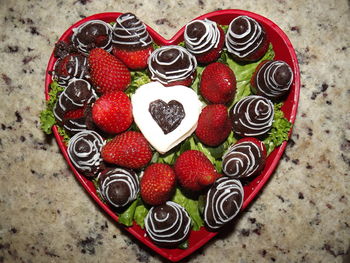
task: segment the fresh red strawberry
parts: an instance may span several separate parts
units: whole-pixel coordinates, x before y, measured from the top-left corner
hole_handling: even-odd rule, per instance
[[[132,109],[131,101],[125,93],[121,91],[115,91],[103,95],[98,99],[93,106],[92,111],[92,117],[95,124],[102,130],[108,133],[114,134],[122,132],[128,129],[133,122]]]
[[[94,85],[99,93],[105,93],[113,91],[124,91],[131,82],[131,76],[129,71],[125,65],[121,61],[111,54],[104,50],[100,48],[96,48],[91,50],[89,56],[89,60],[91,80]]]
[[[213,103],[220,104],[224,104],[228,103],[232,101],[235,95],[236,91],[236,79],[234,74],[232,70],[228,66],[224,64],[219,62],[215,62],[207,66],[204,70],[201,77],[200,85],[199,89],[201,94],[208,102]]]
[[[175,162],[174,167],[175,173],[180,183],[185,189],[193,191],[197,191],[201,190],[215,182],[215,180],[221,176],[216,170],[214,166],[206,156],[202,152],[195,150],[189,150],[184,152],[179,156]]]
[[[64,118],[67,119],[77,119],[83,117],[84,115],[85,108],[80,108],[78,109],[69,111],[64,114]]]
[[[195,133],[199,140],[205,144],[209,146],[217,146],[226,140],[229,135],[231,131],[231,122],[228,116],[228,110],[226,106],[222,104],[214,104],[212,105],[208,105],[204,108],[203,108],[198,120],[198,124]]]
[[[110,141],[102,148],[101,155],[104,161],[128,168],[136,169],[144,167],[151,160],[152,156],[152,152],[150,147],[147,141],[144,136],[140,132],[132,131],[128,131],[116,136]]]
[[[140,49],[123,49],[116,46],[113,47],[112,53],[119,59],[130,69],[136,70],[145,69],[147,66],[147,62],[148,58],[153,51],[154,50],[152,45],[148,47]]]
[[[225,35],[223,30],[219,25],[218,28],[220,33],[220,37],[219,42],[217,47],[203,54],[196,56],[197,61],[200,63],[204,64],[208,64],[212,62],[217,60],[221,54],[224,45]]]
[[[159,205],[169,200],[174,192],[175,188],[176,180],[175,173],[172,167],[166,164],[154,163],[147,167],[141,179],[140,184],[141,196],[143,200],[147,203],[151,205]]]

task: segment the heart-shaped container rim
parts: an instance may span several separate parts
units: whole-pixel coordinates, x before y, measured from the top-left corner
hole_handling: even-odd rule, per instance
[[[290,41],[285,33],[274,23],[268,19],[260,15],[248,11],[233,9],[212,12],[201,16],[194,19],[210,19],[222,25],[228,25],[231,20],[240,15],[246,15],[258,21],[263,25],[274,48],[276,60],[283,60],[291,66],[294,74],[294,81],[292,85],[291,90],[283,105],[282,109],[287,119],[293,124],[296,117],[298,105],[300,89],[300,77],[298,61],[295,51]],[[149,247],[162,256],[172,261],[178,261],[189,255],[202,246],[215,236],[218,232],[209,232],[203,227],[198,231],[191,231],[189,238],[189,247],[186,249],[180,249],[176,248],[172,249],[158,247],[145,235],[145,231],[135,224],[131,227],[124,228],[144,244]],[[246,208],[256,196],[272,174],[276,167],[286,147],[287,142],[284,143],[273,151],[267,159],[266,165],[262,173],[244,188],[244,200],[242,210]],[[67,150],[62,138],[59,134],[56,125],[52,130],[64,157],[78,180],[98,205],[117,222],[119,217],[105,204],[98,197],[94,186],[92,182],[83,176],[75,169],[68,156]],[[72,33],[72,29],[90,20],[99,19],[110,22],[114,21],[122,13],[114,12],[109,12],[92,15],[81,20],[72,25],[60,38],[60,40],[68,41]],[[184,25],[170,40],[164,38],[147,25],[147,29],[156,44],[161,45],[166,45],[177,44],[183,40]],[[52,71],[56,59],[52,53],[46,70],[45,89],[46,100],[49,100],[49,87],[52,80],[49,71]]]

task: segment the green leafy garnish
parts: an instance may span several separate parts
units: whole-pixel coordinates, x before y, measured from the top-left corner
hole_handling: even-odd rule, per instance
[[[144,227],[144,220],[148,213],[149,209],[145,206],[141,200],[139,200],[139,202],[135,210],[134,217],[135,222],[143,229]]]
[[[228,32],[229,25],[220,25],[220,26],[223,30],[226,35],[227,30]]]
[[[133,224],[134,216],[137,205],[139,201],[137,200],[136,200],[131,203],[131,204],[126,210],[121,213],[118,213],[118,222],[125,225],[126,226],[132,226]]]
[[[200,229],[200,227],[204,225],[204,222],[202,218],[198,209],[198,200],[192,199],[183,194],[179,188],[177,188],[174,197],[173,195],[172,201],[177,203],[181,205],[181,206],[185,208],[191,218],[192,222],[192,229],[196,231]]]
[[[263,142],[265,145],[267,150],[267,154],[270,154],[276,147],[280,146],[283,142],[284,141],[288,140],[288,135],[292,125],[284,116],[284,114],[281,108],[283,105],[283,103],[277,103],[279,104],[274,104],[274,118],[273,122],[272,127],[268,134],[268,137],[263,140]]]
[[[189,243],[187,239],[186,241],[185,241],[178,246],[179,249],[187,249],[189,247]]]
[[[147,71],[131,71],[131,82],[127,89],[126,89],[125,93],[130,96],[131,95],[135,93],[136,89],[140,87],[140,86],[148,83],[152,81],[150,79],[149,77],[146,72]]]
[[[43,131],[47,134],[51,134],[52,132],[52,127],[56,122],[55,117],[53,111],[53,109],[57,100],[58,94],[64,90],[64,88],[58,85],[57,81],[53,81],[50,85],[49,98],[48,102],[47,100],[46,103],[46,108],[40,112],[40,126]]]

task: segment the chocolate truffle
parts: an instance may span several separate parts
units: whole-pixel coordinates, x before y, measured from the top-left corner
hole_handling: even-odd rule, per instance
[[[244,193],[242,185],[240,181],[226,177],[221,177],[214,183],[207,193],[206,198],[206,202],[204,210],[204,219],[207,229],[211,231],[216,231],[223,226],[230,222],[239,212],[242,206],[244,197]]]
[[[68,147],[67,151],[70,159],[76,169],[84,175],[88,177],[92,177],[96,175],[102,168],[102,164],[101,149],[105,142],[101,136],[97,133],[93,131],[85,130],[87,131],[82,131],[76,134],[69,140]]]
[[[264,61],[260,63],[256,70],[255,74],[253,75],[251,83],[256,94],[266,97],[273,100],[282,97],[288,93],[293,80],[293,73],[289,65],[283,61],[276,60],[272,61]]]
[[[227,151],[223,154],[222,170],[228,177],[237,179],[244,178],[248,178],[253,177],[260,173],[264,167],[265,163],[266,156],[264,150],[264,146],[262,142],[254,138],[249,138],[253,140],[239,141],[235,144],[229,147]]]
[[[148,213],[145,219],[145,227],[147,234],[151,240],[155,243],[160,246],[167,247],[175,247],[185,241],[188,236],[190,229],[191,224],[191,220],[188,214],[184,208],[178,204],[168,200],[165,204],[151,208]]]
[[[169,86],[175,85],[179,85],[190,86],[194,80],[196,71],[197,63],[196,58],[191,54],[184,47],[173,45],[168,46],[164,46],[157,49],[153,52],[148,59],[148,68],[150,72],[152,80],[158,81],[164,85]]]
[[[113,27],[113,44],[120,48],[131,49],[137,49],[149,47],[152,43],[152,39],[148,32],[144,23],[137,18],[134,14],[130,13],[126,13],[119,16],[116,20],[116,22]]]
[[[75,133],[87,129],[91,129],[92,125],[91,112],[91,105],[97,98],[96,94],[90,83],[85,80],[81,79],[73,79],[65,89],[59,96],[57,101],[54,107],[54,115],[57,121],[63,125],[69,132]],[[85,108],[83,117],[75,119],[70,119],[65,116],[67,112],[76,110]]]
[[[267,50],[268,46],[268,42],[266,38],[266,34],[262,25],[255,20],[247,16],[239,16],[231,21],[229,25],[225,40],[226,46],[228,51],[232,56],[235,59],[239,61],[254,61],[260,59]]]
[[[224,44],[223,37],[224,33],[219,28],[216,22],[206,19],[202,20],[195,20],[187,24],[185,28],[184,37],[184,41],[187,49],[197,58],[198,62],[204,63],[205,62],[211,62],[215,60],[219,57],[222,48]],[[217,49],[216,55],[208,61],[201,61],[201,56],[209,53],[215,49]]]
[[[239,101],[231,108],[230,113],[230,118],[232,122],[232,128],[235,133],[241,136],[247,137],[251,136],[256,137],[265,135],[270,129],[272,125],[274,114],[274,106],[270,100],[261,96],[256,95],[252,95],[243,98]]]
[[[109,52],[112,50],[112,26],[109,24],[101,20],[92,20],[82,24],[78,27],[73,29],[72,42],[75,47],[82,53],[88,55],[89,51],[95,48],[101,48]]]
[[[61,87],[66,87],[71,80],[75,78],[86,79],[90,78],[89,73],[88,59],[84,56],[80,54],[71,54],[57,60],[54,65],[54,69],[52,73],[52,79],[58,83]]]
[[[140,189],[139,186],[139,179],[137,175],[133,170],[121,168],[109,168],[102,171],[98,176],[98,191],[107,204],[113,207],[118,208],[124,207],[136,199]]]

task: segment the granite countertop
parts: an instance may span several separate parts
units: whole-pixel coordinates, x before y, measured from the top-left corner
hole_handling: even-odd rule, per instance
[[[66,164],[54,139],[43,134],[39,128],[38,114],[44,107],[44,79],[46,66],[53,47],[59,36],[74,22],[91,14],[110,11],[133,12],[145,22],[169,39],[180,27],[193,18],[211,11],[230,8],[243,9],[258,13],[272,20],[284,30],[295,47],[300,64],[302,82],[299,109],[292,136],[280,164],[268,183],[252,205],[247,208],[237,220],[234,231],[219,235],[184,262],[345,262],[350,244],[350,93],[349,82],[350,40],[349,36],[350,20],[349,0],[298,1],[275,0],[249,1],[210,1],[206,0],[186,1],[145,1],[137,0],[123,1],[72,0],[64,1],[30,0],[26,1],[6,0],[1,2],[0,11],[1,26],[0,71],[0,168],[0,262],[163,262],[162,258],[144,247],[124,231],[94,204]]]

